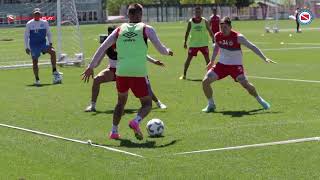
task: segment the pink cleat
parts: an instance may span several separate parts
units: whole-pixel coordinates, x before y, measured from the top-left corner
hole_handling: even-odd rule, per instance
[[[135,121],[136,120],[131,120],[129,123],[129,127],[134,131],[135,136],[138,140],[142,140],[143,139],[143,135],[140,129],[139,125],[140,124]]]
[[[120,135],[121,134],[117,133],[110,132],[109,137],[110,139],[114,139],[115,140],[120,139]]]

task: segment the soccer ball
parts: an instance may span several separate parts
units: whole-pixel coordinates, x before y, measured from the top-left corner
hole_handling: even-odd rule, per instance
[[[159,119],[152,119],[147,123],[146,128],[148,133],[151,137],[155,137],[160,136],[163,134],[164,130],[164,123]]]

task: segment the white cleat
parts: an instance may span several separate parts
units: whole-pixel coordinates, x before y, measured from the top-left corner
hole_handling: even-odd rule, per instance
[[[96,108],[90,104],[89,107],[88,105],[84,111],[87,112],[96,112]]]
[[[157,104],[158,108],[163,109],[167,109],[167,106],[162,103],[159,101],[155,104]]]
[[[62,75],[63,73],[56,71],[54,72],[53,73],[53,84],[61,84],[62,82]]]
[[[34,84],[36,86],[41,86],[40,80],[36,80]]]

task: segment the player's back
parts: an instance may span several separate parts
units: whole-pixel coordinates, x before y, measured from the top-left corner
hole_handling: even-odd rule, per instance
[[[29,37],[30,41],[30,46],[37,45],[41,45],[46,43],[46,37],[49,25],[47,21],[43,20],[36,21],[33,19],[26,24],[27,30],[30,34]]]

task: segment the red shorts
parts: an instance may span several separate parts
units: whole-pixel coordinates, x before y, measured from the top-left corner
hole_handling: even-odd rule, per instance
[[[213,72],[218,76],[218,79],[222,79],[230,75],[236,82],[239,75],[245,75],[244,69],[242,65],[225,65],[221,63],[217,63],[215,67],[209,70],[208,73],[209,75],[212,71]]]
[[[116,83],[117,89],[119,93],[126,93],[130,89],[137,98],[141,98],[150,95],[148,85],[149,83],[147,77],[121,77],[117,76],[116,79]]]
[[[209,55],[209,51],[208,46],[204,46],[206,47],[190,47],[188,51],[188,54],[191,56],[197,56],[198,51],[199,51],[204,55]]]

